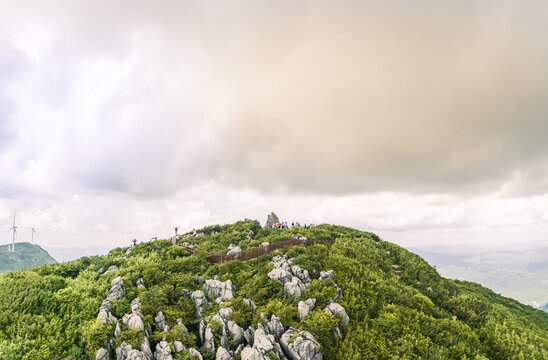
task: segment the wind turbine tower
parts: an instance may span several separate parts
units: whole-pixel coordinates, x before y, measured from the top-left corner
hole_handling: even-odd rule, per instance
[[[13,224],[11,230],[12,232],[13,230],[13,238],[12,247],[12,251],[13,253],[14,249],[16,233],[17,226],[15,224],[16,214],[14,214]]]
[[[38,237],[37,236],[36,231],[35,232],[35,227],[32,227],[31,230],[31,243],[34,244],[34,236]]]

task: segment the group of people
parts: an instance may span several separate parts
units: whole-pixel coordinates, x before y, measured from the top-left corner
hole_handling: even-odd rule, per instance
[[[272,224],[271,229],[276,229],[281,230],[288,229],[294,227],[301,227],[301,224],[297,222],[292,222],[289,226],[287,222],[277,222]],[[307,228],[311,228],[315,226],[314,224],[308,224],[310,225],[305,224],[304,226],[305,230]]]

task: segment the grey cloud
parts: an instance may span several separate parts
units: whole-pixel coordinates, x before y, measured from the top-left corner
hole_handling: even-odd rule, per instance
[[[420,5],[403,2],[334,3],[330,2],[243,2],[227,4],[196,2],[170,2],[154,6],[144,2],[59,2],[57,6],[36,5],[54,20],[39,23],[54,34],[43,60],[59,83],[48,103],[72,119],[53,127],[55,143],[43,145],[50,150],[46,168],[86,187],[153,196],[170,194],[184,188],[209,181],[234,187],[278,191],[338,194],[394,190],[410,192],[481,192],[495,189],[518,172],[531,183],[527,187],[534,192],[546,192],[546,185],[533,174],[544,174],[548,167],[547,120],[548,71],[546,65],[548,46],[538,34],[547,33],[547,5],[535,2],[425,2]],[[127,72],[107,90],[109,98],[86,104],[94,89],[82,87],[80,76],[96,71],[97,63],[105,68],[105,77],[118,70]],[[33,19],[27,11],[19,10],[18,17]]]

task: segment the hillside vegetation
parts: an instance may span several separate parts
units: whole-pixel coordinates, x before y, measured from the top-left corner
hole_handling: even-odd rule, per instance
[[[261,229],[257,221],[246,220],[229,225],[208,227],[198,230],[198,236],[181,236],[177,242],[196,247],[192,255],[183,247],[166,240],[143,243],[131,248],[116,248],[106,256],[83,258],[67,263],[48,265],[0,276],[0,359],[114,359],[117,350],[121,359],[242,359],[265,359],[292,358],[285,347],[307,346],[307,359],[548,359],[548,314],[500,296],[477,284],[444,279],[421,258],[396,245],[383,241],[373,234],[339,226],[321,225],[311,229],[295,228],[284,230]],[[207,260],[210,252],[227,252],[231,243],[244,250],[296,236],[316,240],[334,240],[333,245],[291,246],[246,262],[234,260],[213,265]],[[294,289],[272,279],[285,262],[291,262],[291,272],[306,273],[310,281],[297,299]],[[211,285],[220,283],[234,285],[223,289],[231,294],[212,294]],[[315,298],[315,306],[302,318],[302,301]],[[324,310],[333,304],[340,305],[345,313],[330,314]],[[393,265],[400,266],[401,276],[396,275]]]
[[[19,242],[15,244],[15,251],[11,252],[12,245],[0,245],[0,274],[12,271],[17,271],[31,268],[46,264],[54,264],[58,262],[48,254],[49,253],[37,245],[34,245],[27,242]]]

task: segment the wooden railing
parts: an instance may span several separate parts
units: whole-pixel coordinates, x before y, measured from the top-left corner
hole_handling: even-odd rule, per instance
[[[323,241],[319,240],[310,240],[291,239],[270,243],[267,245],[257,247],[244,251],[239,254],[211,253],[208,259],[213,264],[238,259],[236,260],[245,261],[257,258],[278,249],[290,246],[301,245],[308,246],[316,244],[320,244],[329,245],[333,244],[334,240],[327,240]]]

